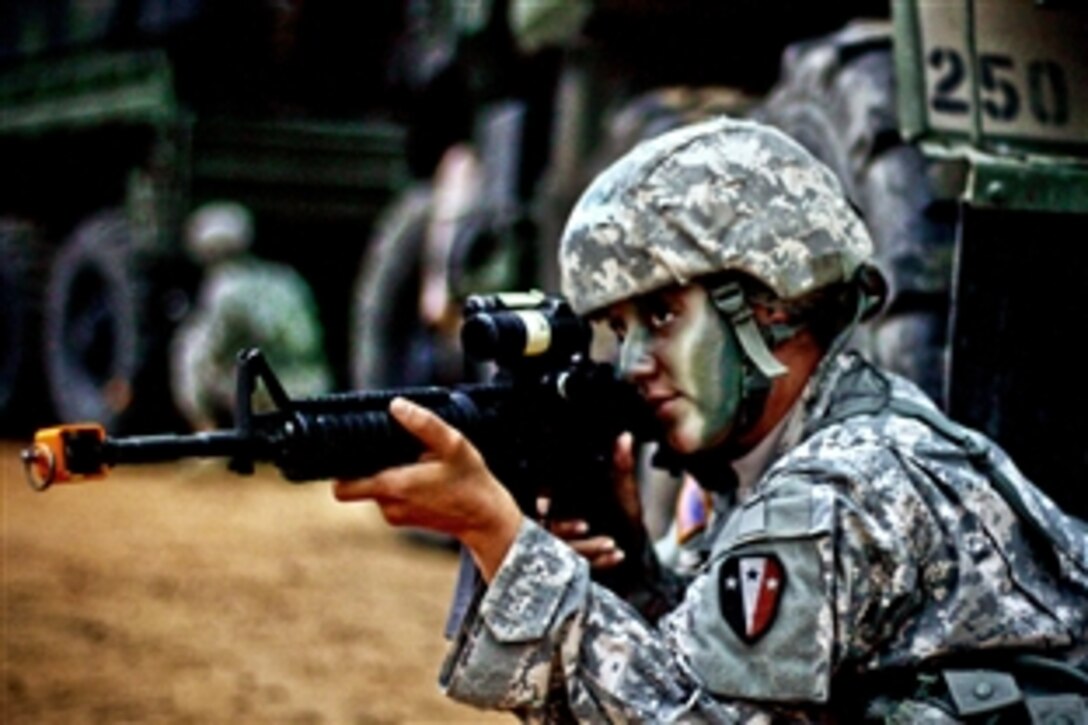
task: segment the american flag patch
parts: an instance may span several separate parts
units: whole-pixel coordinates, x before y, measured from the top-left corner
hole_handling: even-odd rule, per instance
[[[681,545],[706,528],[711,507],[709,494],[696,483],[695,479],[685,474],[678,496],[675,512],[676,532],[677,542]]]

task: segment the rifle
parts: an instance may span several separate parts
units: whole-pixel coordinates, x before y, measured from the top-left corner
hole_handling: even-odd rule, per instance
[[[640,441],[656,436],[656,422],[632,386],[619,381],[611,364],[590,361],[591,328],[560,298],[533,292],[470,296],[464,305],[461,341],[466,358],[491,364],[496,371],[490,381],[447,387],[430,386],[342,393],[292,400],[258,348],[238,353],[234,428],[183,435],[109,436],[98,423],[78,423],[41,429],[21,455],[31,486],[42,492],[50,486],[103,478],[116,465],[169,462],[189,458],[227,458],[229,470],[242,475],[252,474],[257,463],[273,463],[285,479],[294,483],[368,476],[386,468],[418,460],[422,446],[389,415],[388,406],[393,397],[404,397],[428,408],[461,431],[479,449],[492,472],[508,487],[526,515],[535,516],[536,497],[547,494],[552,500],[550,516],[586,518],[593,532],[610,534],[631,555],[623,562],[635,566],[646,540],[641,530],[635,531],[616,503],[611,482],[613,445],[620,432],[631,431]],[[269,411],[254,410],[254,395],[262,384],[273,406]],[[613,586],[637,573],[609,570],[599,580]]]

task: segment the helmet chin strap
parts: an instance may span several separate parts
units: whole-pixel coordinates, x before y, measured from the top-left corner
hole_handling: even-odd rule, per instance
[[[723,283],[708,290],[712,303],[730,323],[747,358],[755,367],[761,380],[755,383],[759,389],[765,391],[772,379],[785,374],[787,370],[773,355],[768,344],[773,347],[794,336],[803,328],[802,324],[773,323],[762,328],[756,323],[754,315],[737,281]],[[849,323],[834,337],[824,357],[834,357],[846,347],[852,335],[862,321],[883,303],[883,292],[870,292],[864,284],[859,284],[854,313]],[[863,268],[856,274],[857,278],[868,271]],[[749,392],[746,386],[745,395]]]
[[[738,283],[734,281],[723,283],[707,290],[714,305],[730,324],[746,356],[768,381],[787,373],[787,369],[773,356]],[[771,337],[775,344],[793,336],[800,328],[795,326],[779,325],[771,325]]]
[[[740,401],[730,437],[734,441],[760,420],[773,380],[789,372],[773,355],[739,284],[733,280],[707,289],[711,302],[727,323],[736,340],[741,352],[739,361],[742,369]],[[766,329],[773,345],[796,333],[801,328],[784,325],[776,325]]]

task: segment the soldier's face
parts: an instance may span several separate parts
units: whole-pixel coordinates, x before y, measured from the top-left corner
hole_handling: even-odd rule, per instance
[[[732,332],[713,306],[704,288],[698,285],[670,288],[617,303],[607,310],[605,318],[620,342],[619,365],[621,375],[636,385],[663,426],[667,443],[679,453],[691,453],[711,447],[725,440],[733,426],[739,404],[741,370],[737,344]]]

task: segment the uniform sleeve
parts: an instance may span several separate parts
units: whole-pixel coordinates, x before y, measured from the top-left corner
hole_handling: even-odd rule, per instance
[[[841,465],[835,470],[813,468],[780,476],[731,516],[715,545],[707,571],[690,586],[683,604],[666,622],[685,651],[688,662],[706,688],[722,699],[739,699],[770,704],[787,702],[812,710],[829,705],[836,696],[832,685],[840,673],[864,666],[875,651],[888,643],[917,600],[917,560],[912,542],[925,537],[924,527],[910,528],[918,520],[905,517],[903,508],[880,499],[887,489]],[[858,500],[853,487],[873,488],[872,501]]]
[[[530,521],[526,522],[474,615],[468,618],[443,670],[442,685],[450,697],[479,707],[511,710],[538,715],[563,709],[580,721],[621,721],[668,722],[687,719],[703,722],[769,722],[770,712],[748,704],[717,699],[702,686],[667,633],[650,625],[632,608],[610,592],[592,583],[585,560]]]

